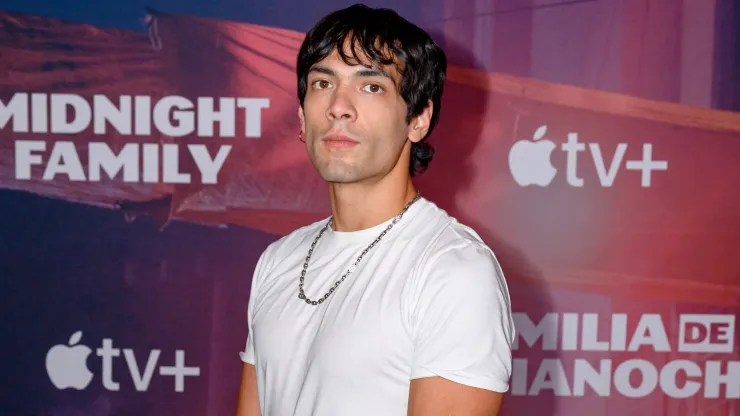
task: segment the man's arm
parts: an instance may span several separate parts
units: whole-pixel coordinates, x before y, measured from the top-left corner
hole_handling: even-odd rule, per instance
[[[450,415],[461,416],[498,416],[502,405],[503,394],[494,391],[476,388],[453,382],[441,377],[430,377],[411,380],[408,416],[446,416]]]
[[[244,363],[243,367],[239,392],[236,416],[260,416],[260,411],[257,388],[255,369],[253,364]]]

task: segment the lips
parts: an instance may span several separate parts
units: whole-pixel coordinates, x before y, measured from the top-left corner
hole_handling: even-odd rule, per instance
[[[323,142],[326,147],[336,149],[345,149],[353,147],[359,144],[359,142],[343,134],[339,133],[332,133],[323,139]]]

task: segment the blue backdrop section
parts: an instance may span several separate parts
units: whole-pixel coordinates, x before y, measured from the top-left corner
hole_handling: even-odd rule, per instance
[[[0,413],[4,416],[41,415],[177,415],[225,414],[230,411],[240,370],[238,353],[246,337],[246,308],[252,271],[260,251],[277,237],[245,229],[225,229],[173,222],[160,231],[160,225],[145,216],[128,221],[122,213],[8,191],[0,191],[0,268],[3,354]],[[89,387],[83,391],[57,390],[49,380],[45,368],[45,357],[51,346],[67,343],[75,331],[82,331],[81,343],[92,349],[87,365],[94,375]],[[185,350],[185,365],[201,367],[199,377],[184,377],[184,392],[175,392],[175,377],[159,375],[159,367],[175,365],[175,352]],[[123,349],[132,350],[139,372],[143,373],[152,350],[160,350],[146,394],[137,391]],[[112,339],[112,348],[121,349],[120,356],[112,358],[111,380],[118,383],[120,390],[113,394],[103,384],[102,359],[96,353],[104,338]]]
[[[274,26],[306,32],[314,22],[331,11],[352,3],[345,0],[323,0],[319,2],[309,1],[281,0],[257,1],[231,0],[206,1],[202,0],[116,0],[107,1],[85,0],[3,0],[2,10],[12,11],[102,26],[138,30],[142,30],[143,26],[141,20],[147,7],[172,13],[193,15]],[[415,20],[420,14],[420,0],[398,0],[394,2],[376,1],[361,2],[368,5],[389,7],[389,3],[393,3],[391,7],[410,20]]]

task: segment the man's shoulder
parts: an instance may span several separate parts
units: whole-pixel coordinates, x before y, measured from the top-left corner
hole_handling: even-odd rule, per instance
[[[315,237],[321,228],[325,226],[329,218],[327,218],[302,226],[270,243],[265,250],[265,254],[271,256],[280,256],[280,253],[286,251],[291,252],[298,247],[306,243]]]
[[[453,218],[438,234],[432,243],[428,246],[427,260],[427,264],[436,267],[448,267],[453,268],[463,266],[468,266],[472,263],[491,263],[497,265],[496,259],[492,249],[486,244],[475,230],[468,226],[459,222]]]
[[[479,234],[470,226],[461,222],[455,217],[433,204],[432,205],[432,215],[427,214],[427,218],[424,218],[425,225],[423,235],[419,236],[428,242],[426,248],[424,256],[428,262],[433,261],[441,256],[449,257],[453,257],[457,254],[466,254],[476,256],[491,257],[492,251],[483,240]]]
[[[418,242],[412,246],[418,247],[418,261],[411,278],[410,284],[418,287],[423,287],[430,283],[430,279],[437,283],[454,284],[462,284],[464,279],[473,282],[479,279],[495,280],[503,278],[503,272],[494,251],[487,245],[477,231],[472,227],[462,222],[432,202],[427,200],[423,213],[415,218],[415,226],[410,229],[411,238]]]

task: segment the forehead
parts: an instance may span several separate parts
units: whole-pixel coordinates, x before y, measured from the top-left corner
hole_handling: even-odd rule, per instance
[[[348,38],[344,42],[341,52],[335,47],[327,56],[313,64],[311,69],[318,67],[325,67],[339,71],[345,70],[354,74],[361,74],[363,69],[373,69],[382,71],[392,79],[396,85],[400,85],[402,74],[403,63],[391,52],[389,48],[380,46],[376,41],[375,49],[380,55],[383,61],[393,60],[389,63],[385,62],[379,62],[370,57],[359,42],[356,41],[353,48]]]

